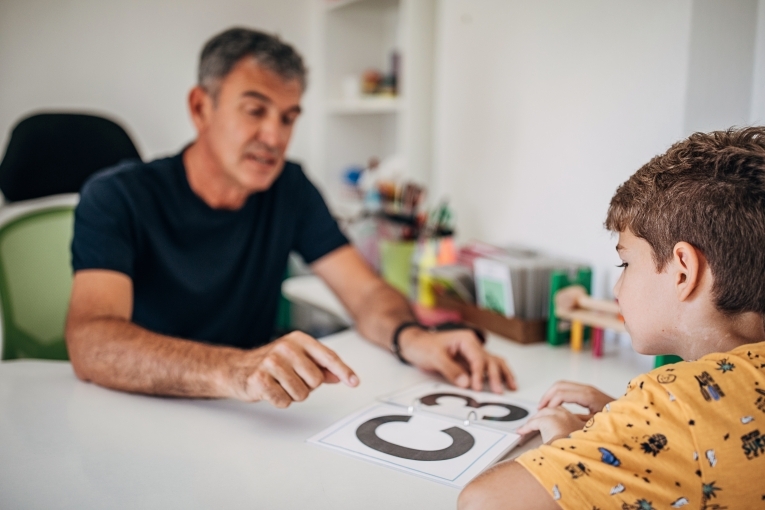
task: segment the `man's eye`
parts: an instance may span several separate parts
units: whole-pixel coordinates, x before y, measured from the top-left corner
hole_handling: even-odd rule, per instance
[[[286,126],[290,126],[295,123],[296,117],[291,115],[289,116],[284,116],[282,119],[282,123]]]
[[[621,268],[626,268],[628,265],[628,263],[624,262],[621,264],[616,266],[616,267]]]
[[[248,115],[254,116],[257,117],[261,117],[265,115],[265,108],[257,108],[255,109],[251,109],[247,110]]]

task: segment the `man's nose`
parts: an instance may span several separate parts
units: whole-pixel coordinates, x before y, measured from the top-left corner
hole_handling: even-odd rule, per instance
[[[270,116],[262,122],[260,126],[258,140],[275,150],[279,147],[283,145],[284,130],[280,119],[275,116]]]

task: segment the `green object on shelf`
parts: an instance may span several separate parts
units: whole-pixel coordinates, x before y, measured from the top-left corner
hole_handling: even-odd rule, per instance
[[[70,262],[70,245],[73,233],[73,206],[56,206],[48,209],[31,212],[12,220],[0,228],[0,298],[2,302],[3,342],[2,359],[32,358],[66,360],[68,356],[64,336],[64,330],[72,283],[72,274]]]
[[[381,272],[383,279],[406,296],[410,297],[412,276],[411,274],[412,260],[416,245],[415,241],[393,241],[385,240],[380,243],[380,250]]]
[[[561,330],[560,325],[560,320],[556,318],[554,298],[556,293],[563,288],[573,285],[580,285],[584,287],[588,294],[591,294],[592,278],[592,270],[588,267],[581,267],[577,270],[575,278],[572,279],[566,271],[556,271],[552,272],[551,277],[549,301],[549,316],[547,324],[547,342],[552,345],[561,345],[567,343],[569,339],[569,329]],[[585,338],[589,338],[590,334],[590,328],[585,328]]]
[[[655,359],[655,363],[654,368],[658,368],[665,365],[677,363],[684,361],[681,357],[674,355],[658,355]]]

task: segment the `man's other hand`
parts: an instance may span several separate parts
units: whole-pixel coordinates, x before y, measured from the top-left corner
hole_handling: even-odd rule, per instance
[[[308,335],[296,331],[282,337],[262,347],[246,352],[238,362],[232,367],[233,397],[245,401],[267,401],[278,408],[287,408],[291,403],[305,400],[311,392],[323,383],[335,383],[341,381],[352,388],[359,384],[359,379],[355,374],[339,357],[336,353]]]
[[[420,369],[439,373],[451,383],[459,387],[482,391],[486,380],[492,392],[502,394],[504,387],[515,391],[516,386],[513,374],[504,360],[487,352],[475,334],[469,330],[458,330],[439,332],[429,332],[414,328],[406,328],[400,335],[401,356],[410,363]]]

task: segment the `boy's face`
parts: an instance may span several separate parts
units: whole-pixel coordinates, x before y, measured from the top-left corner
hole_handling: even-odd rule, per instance
[[[666,267],[662,272],[657,272],[652,250],[648,242],[628,231],[620,232],[617,251],[623,263],[622,273],[614,288],[614,294],[617,299],[635,350],[644,354],[659,354],[666,353],[675,329],[679,325],[675,283]]]

